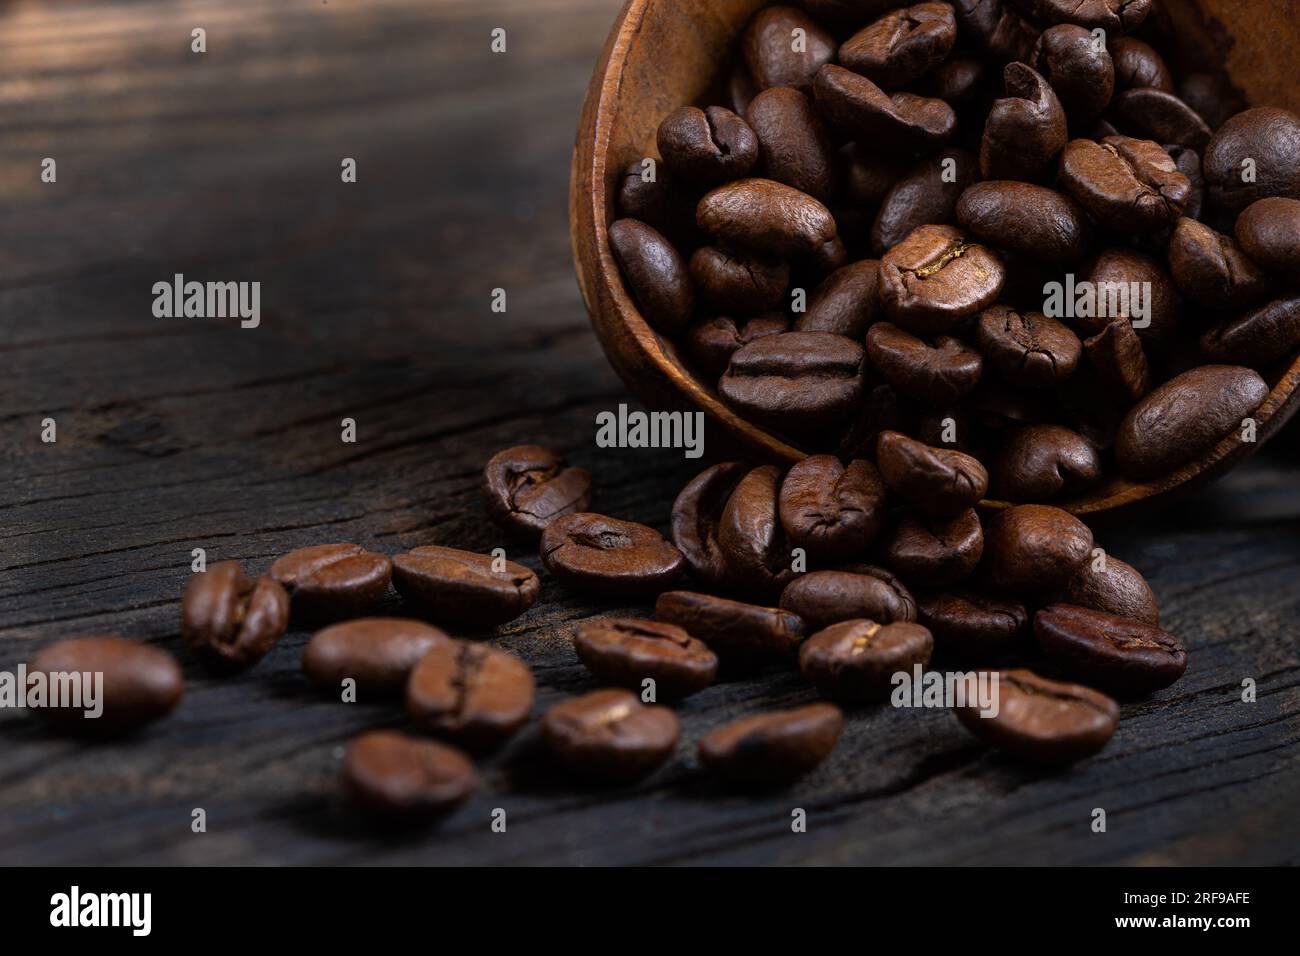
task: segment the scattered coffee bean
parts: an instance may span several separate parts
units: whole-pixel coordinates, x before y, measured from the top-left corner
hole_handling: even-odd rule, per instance
[[[1213,361],[1262,368],[1295,352],[1300,346],[1300,295],[1277,299],[1207,331],[1200,340],[1202,352]]]
[[[1146,233],[1169,227],[1180,218],[1191,195],[1191,182],[1177,167],[1173,159],[1158,143],[1121,136],[1107,136],[1099,142],[1081,139],[1070,142],[1061,156],[1060,179],[1073,198],[1104,226],[1112,230],[1135,233]]]
[[[1116,318],[1099,332],[1083,341],[1083,345],[1091,364],[1102,383],[1116,395],[1125,407],[1129,407],[1150,391],[1152,384],[1152,374],[1139,337],[1127,318]]]
[[[807,311],[797,318],[794,329],[801,332],[827,332],[859,340],[877,320],[880,306],[877,288],[879,277],[878,261],[867,259],[845,266],[833,272],[820,283],[808,304]]]
[[[342,774],[343,784],[353,800],[369,813],[398,822],[413,823],[427,822],[444,815],[464,802],[477,786],[477,776],[470,760],[457,749],[437,742],[420,739],[393,731],[377,730],[365,733],[350,742],[344,756]]]
[[[181,605],[181,633],[188,646],[212,660],[240,669],[252,666],[269,652],[283,635],[288,624],[290,603],[285,591],[272,577],[264,576],[254,581],[248,578],[235,561],[224,561],[212,565],[204,572],[193,576],[184,593]]]
[[[1123,696],[1139,696],[1164,688],[1179,679],[1186,670],[1187,656],[1181,644],[1174,636],[1154,625],[1097,610],[1066,604],[1052,604],[1039,611],[1034,618],[1034,630],[1039,646],[1051,661],[1074,678]]]
[[[592,499],[592,478],[586,470],[570,467],[564,459],[548,448],[535,445],[523,445],[506,449],[493,455],[484,469],[482,492],[489,515],[504,528],[535,538],[558,516],[588,510]]]
[[[367,551],[359,545],[341,543],[306,547],[289,552],[273,563],[268,573],[290,594],[292,610],[307,620],[318,621],[336,620],[361,614],[388,593],[392,570],[389,558],[383,554]]]
[[[823,696],[848,705],[858,704],[887,697],[893,685],[892,676],[899,671],[911,674],[914,665],[928,665],[933,648],[933,638],[925,627],[908,621],[882,625],[870,620],[851,620],[835,624],[811,636],[801,647],[799,657],[801,672]]]
[[[686,346],[691,356],[710,379],[715,380],[724,374],[735,352],[755,339],[788,331],[790,327],[789,318],[782,313],[771,312],[747,319],[733,319],[725,316],[711,319],[693,326],[687,335]]]
[[[776,259],[785,259],[815,256],[838,235],[836,224],[829,210],[814,198],[787,185],[769,179],[751,178],[728,183],[712,190],[701,199],[697,208],[698,226],[724,246],[747,250]]]
[[[988,476],[984,467],[972,456],[953,450],[928,446],[897,432],[888,431],[881,434],[877,447],[877,463],[881,475],[889,489],[920,510],[938,516],[955,516],[971,508],[983,498],[988,486]]]
[[[1111,104],[1111,112],[1121,130],[1143,139],[1183,146],[1199,151],[1205,148],[1211,137],[1211,129],[1196,112],[1173,93],[1151,88],[1135,88],[1116,95]]]
[[[660,595],[655,606],[655,615],[661,622],[678,626],[708,646],[726,666],[735,670],[747,670],[764,664],[788,660],[805,633],[804,620],[788,610],[758,606],[711,595],[684,591],[670,591]]]
[[[540,582],[533,572],[520,564],[502,560],[498,571],[497,559],[487,555],[439,546],[423,546],[393,558],[393,582],[399,594],[421,608],[437,621],[477,629],[491,628],[516,618],[534,603],[540,591]]]
[[[813,90],[818,108],[831,124],[861,141],[876,142],[886,148],[903,152],[929,152],[950,140],[956,130],[956,114],[944,100],[903,92],[887,93],[863,76],[832,64],[826,64],[818,71],[813,83]]]
[[[952,7],[945,3],[925,2],[890,11],[861,29],[841,45],[838,52],[839,62],[849,69],[865,76],[883,88],[894,89],[912,84],[941,63],[953,48],[958,33]]]
[[[871,247],[875,255],[881,255],[902,241],[912,232],[923,225],[953,223],[957,201],[964,190],[979,180],[978,158],[966,149],[948,148],[920,161],[896,179],[883,198],[872,226]]]
[[[345,679],[354,680],[358,691],[383,696],[400,694],[405,687],[410,670],[431,648],[451,640],[442,630],[420,621],[400,618],[365,618],[333,625],[316,633],[305,647],[302,660],[303,672],[317,685],[328,691],[338,693]]]
[[[1107,46],[1113,63],[1115,93],[1136,88],[1152,88],[1171,93],[1175,92],[1173,80],[1164,62],[1155,49],[1141,40],[1131,37],[1122,36],[1107,39]]]
[[[547,569],[565,584],[605,595],[646,595],[656,593],[669,585],[679,576],[683,562],[682,554],[656,531],[644,525],[583,512],[562,516],[548,525],[541,538],[541,557]]]
[[[825,203],[831,201],[835,186],[834,153],[830,139],[808,97],[797,90],[787,87],[774,87],[760,92],[748,105],[745,115],[758,140],[760,168],[766,178],[788,185]]]
[[[47,687],[58,682],[60,675],[79,674],[82,681],[94,681],[93,675],[102,674],[102,686],[98,688],[100,713],[92,718],[86,712],[95,710],[83,696],[82,706],[74,706],[75,701],[62,700],[59,707],[53,699],[34,711],[61,730],[92,735],[112,735],[130,732],[175,710],[184,692],[184,683],[180,667],[172,656],[161,649],[119,636],[86,636],[63,640],[41,650],[27,664],[28,675],[43,674]]]
[[[1102,113],[1109,103],[1115,86],[1115,65],[1110,51],[1100,44],[1089,30],[1073,24],[1059,24],[1044,31],[1038,41],[1030,64],[1049,84],[1070,116],[1080,122],[1094,119]]]
[[[985,554],[988,560],[990,580],[994,588],[1017,595],[1033,595],[1054,592],[1066,584],[1092,552],[1094,536],[1086,524],[1062,509],[1041,504],[1025,504],[1005,509],[994,515],[985,528]]]
[[[805,774],[823,762],[833,749],[843,728],[843,714],[832,704],[819,703],[793,709],[766,713],[742,719],[711,732],[699,743],[699,759],[706,768],[732,783],[753,786],[774,786],[790,782]]]
[[[474,752],[489,750],[503,743],[529,719],[534,699],[534,681],[529,667],[513,655],[486,645],[456,640],[436,642],[411,669],[406,688],[406,708],[408,716],[418,728]]]
[[[1244,254],[1234,239],[1192,219],[1182,218],[1176,224],[1168,246],[1168,261],[1173,278],[1181,292],[1190,300],[1212,309],[1243,309],[1259,304],[1267,297],[1270,284],[1266,274]]]
[[[804,459],[790,468],[781,484],[779,495],[779,516],[790,547],[804,548],[811,560],[822,562],[844,561],[862,554],[875,538],[882,524],[885,488],[874,465],[864,460],[853,460],[846,466],[832,455],[815,455]]]
[[[782,303],[789,279],[789,266],[782,262],[769,262],[752,257],[740,256],[712,246],[702,246],[692,255],[689,266],[692,279],[705,305],[711,308],[730,311],[736,314],[749,314],[771,310]]]
[[[1072,198],[1055,190],[1029,183],[1006,180],[990,180],[970,186],[959,197],[955,212],[958,222],[975,238],[1033,259],[1051,263],[1073,263],[1086,256],[1092,244],[1093,234],[1085,212]]]
[[[916,621],[916,603],[910,592],[895,575],[882,568],[864,565],[850,565],[849,569],[813,571],[799,575],[781,592],[780,607],[800,617],[809,630],[817,630],[845,620],[865,618],[883,623]]]
[[[788,6],[771,6],[758,11],[746,28],[741,44],[744,60],[756,89],[763,90],[773,87],[791,87],[809,93],[813,77],[821,66],[835,59],[837,45],[835,39],[815,21],[798,9]],[[797,29],[805,40],[798,51],[792,41]]]
[[[678,719],[666,706],[644,706],[634,692],[622,689],[604,689],[561,702],[546,712],[541,721],[542,736],[546,744],[561,763],[578,775],[605,781],[625,783],[644,777],[668,759],[676,744],[679,732]]]
[[[574,645],[578,657],[595,676],[610,683],[642,691],[647,679],[652,680],[657,694],[665,698],[681,698],[703,689],[711,684],[717,672],[718,657],[706,644],[690,635],[682,628],[669,623],[628,618],[603,618],[584,622],[577,628]]]

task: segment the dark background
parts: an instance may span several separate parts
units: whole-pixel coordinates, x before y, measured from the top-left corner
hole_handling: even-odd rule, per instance
[[[97,3],[10,3],[0,8],[0,187],[5,219],[0,254],[0,476],[0,668],[11,670],[45,644],[72,634],[118,632],[173,650],[184,663],[188,690],[178,712],[128,741],[98,745],[55,737],[25,715],[0,712],[0,863],[755,863],[1147,863],[1300,862],[1300,652],[1300,496],[1294,427],[1250,465],[1175,509],[1099,527],[1099,541],[1147,574],[1192,658],[1186,678],[1153,698],[1125,706],[1119,734],[1101,755],[1057,776],[1024,771],[990,754],[943,712],[875,709],[854,714],[832,759],[790,790],[754,798],[718,792],[699,773],[692,746],[704,732],[738,716],[814,698],[795,672],[718,685],[686,701],[678,757],[646,783],[621,790],[583,790],[550,768],[532,727],[484,765],[481,792],[439,828],[412,835],[371,830],[337,796],[341,747],[362,728],[402,725],[396,706],[339,703],[310,689],[297,667],[308,633],[294,631],[254,670],[239,679],[211,677],[180,646],[177,608],[195,546],[260,573],[279,554],[302,545],[348,539],[391,553],[430,543],[485,551],[500,545],[534,569],[541,565],[487,523],[476,496],[481,465],[494,450],[527,440],[550,444],[596,474],[599,510],[665,528],[671,498],[698,467],[672,452],[596,450],[594,416],[628,399],[591,335],[570,265],[566,210],[570,152],[584,87],[618,5],[616,0],[249,0]],[[544,575],[541,601],[495,638],[535,667],[541,708],[596,685],[571,653],[571,628],[584,617],[620,609],[577,600]],[[243,331],[235,320],[154,319],[151,287],[178,272],[193,280],[262,281],[262,327]],[[359,183],[339,183],[342,157],[358,159]],[[489,31],[507,28],[508,54],[489,53]],[[193,27],[208,29],[208,54],[189,52]],[[38,180],[44,156],[58,159],[58,184]],[[1108,810],[1109,833],[1089,832],[1092,808]],[[490,312],[491,289],[508,289],[508,314]],[[357,444],[339,442],[341,418],[357,419]],[[1258,703],[1239,703],[1240,681],[1258,680]],[[808,811],[808,833],[790,833],[791,808]],[[57,419],[58,443],[40,443],[41,419]],[[508,810],[507,833],[489,832],[494,807]],[[190,833],[193,808],[207,810],[208,833]]]

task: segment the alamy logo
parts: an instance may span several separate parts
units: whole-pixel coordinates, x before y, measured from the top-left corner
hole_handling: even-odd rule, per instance
[[[687,459],[701,458],[704,450],[704,412],[659,412],[629,411],[627,404],[619,404],[617,412],[603,411],[596,415],[596,445],[601,448],[683,448]]]
[[[0,671],[0,708],[52,708],[64,710],[82,709],[87,719],[98,719],[103,713],[103,672],[89,672],[37,671],[29,674],[25,664],[20,663],[16,672]]]
[[[890,698],[891,705],[897,708],[929,708],[978,707],[981,718],[992,718],[998,715],[1000,708],[1000,674],[995,671],[948,672],[924,671],[922,665],[914,664],[912,672],[896,671],[891,678],[893,689]]]
[[[1073,273],[1066,273],[1064,284],[1055,281],[1046,283],[1043,287],[1045,297],[1043,313],[1050,318],[1128,318],[1135,329],[1147,328],[1151,321],[1152,288],[1150,282],[1076,282]]]
[[[50,924],[54,927],[131,927],[134,936],[148,936],[151,931],[151,893],[82,893],[77,885],[73,885],[68,893],[56,893],[51,898]]]
[[[193,317],[198,318],[240,318],[241,328],[256,328],[260,323],[260,282],[211,282],[185,281],[183,274],[177,272],[171,282],[158,281],[151,287],[154,295],[153,314],[159,318]]]

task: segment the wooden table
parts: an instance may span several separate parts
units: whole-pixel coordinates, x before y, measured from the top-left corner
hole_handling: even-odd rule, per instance
[[[617,0],[100,2],[13,4],[0,11],[0,181],[6,220],[0,267],[2,487],[0,529],[0,668],[11,669],[49,641],[84,632],[121,632],[174,651],[184,662],[188,692],[177,713],[131,740],[99,745],[49,735],[35,719],[0,713],[0,863],[1017,863],[1296,862],[1300,857],[1300,654],[1300,496],[1296,432],[1282,435],[1257,461],[1178,509],[1101,530],[1100,541],[1147,573],[1192,657],[1188,675],[1171,689],[1125,708],[1119,734],[1101,755],[1061,775],[1025,772],[989,754],[945,712],[873,709],[854,714],[832,760],[789,790],[752,797],[719,791],[700,775],[691,745],[706,731],[740,715],[813,699],[795,672],[713,686],[682,705],[683,741],[673,763],[639,787],[589,791],[553,771],[532,728],[484,765],[482,791],[438,829],[402,835],[372,830],[338,798],[340,748],[361,729],[403,724],[393,705],[339,702],[308,687],[297,665],[308,634],[294,630],[255,670],[237,679],[214,677],[188,657],[178,638],[178,603],[195,547],[259,570],[291,547],[346,539],[391,552],[433,542],[480,550],[508,544],[485,518],[476,496],[480,467],[493,450],[526,440],[551,444],[597,475],[600,510],[664,528],[673,495],[697,468],[673,452],[596,450],[593,417],[627,399],[591,335],[572,275],[565,217],[569,155],[582,94]],[[572,626],[592,614],[649,609],[591,606],[544,577],[541,601],[496,637],[536,669],[540,709],[595,685],[570,650]],[[242,330],[234,319],[154,318],[152,286],[180,272],[190,279],[262,282],[262,325]],[[489,53],[490,28],[507,28],[507,54]],[[359,182],[340,182],[342,158],[357,159]],[[207,54],[191,53],[191,29],[207,29]],[[42,158],[57,159],[57,183],[40,182]],[[507,289],[508,313],[490,311],[492,289]],[[1093,808],[1108,810],[1107,833],[1090,832]],[[1244,677],[1258,681],[1258,702],[1240,702]],[[340,441],[341,419],[356,419],[357,442]],[[792,833],[793,809],[807,811],[807,833]],[[40,441],[44,418],[56,420],[57,442]],[[506,809],[506,833],[489,828],[494,808]],[[202,807],[208,831],[191,832],[192,810]],[[511,546],[511,556],[537,569],[537,557]]]

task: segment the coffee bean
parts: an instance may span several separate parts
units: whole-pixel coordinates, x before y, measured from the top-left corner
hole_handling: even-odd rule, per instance
[[[1122,473],[1133,480],[1146,480],[1169,474],[1185,464],[1211,451],[1218,442],[1240,427],[1243,419],[1255,411],[1268,395],[1269,387],[1255,371],[1240,366],[1210,365],[1192,369],[1177,376],[1151,392],[1129,411],[1120,425],[1115,444],[1116,461]]]
[[[792,574],[790,552],[784,540],[778,517],[781,470],[775,466],[761,466],[750,471],[739,481],[724,507],[718,529],[718,540],[726,564],[728,589],[737,589],[760,594],[777,594]]]
[[[1061,158],[1060,173],[1061,182],[1074,198],[1105,227],[1116,231],[1147,233],[1169,227],[1179,219],[1191,194],[1191,182],[1178,169],[1172,157],[1158,143],[1121,136],[1108,136],[1099,143],[1084,139],[1073,140],[1066,146]]]
[[[643,525],[586,512],[564,515],[548,525],[541,538],[541,557],[547,569],[566,585],[608,596],[637,596],[654,594],[670,585],[680,574],[683,562],[682,554],[653,529]]]
[[[836,223],[829,210],[814,197],[771,179],[751,178],[721,185],[704,195],[697,206],[697,224],[720,244],[729,248],[745,249],[773,259],[809,258],[818,255],[826,245],[837,238]]]
[[[1084,340],[1083,344],[1091,365],[1104,385],[1128,408],[1151,390],[1152,376],[1141,342],[1128,319],[1118,317],[1096,334]]]
[[[726,559],[718,540],[718,528],[721,522],[723,510],[735,487],[747,471],[741,462],[726,462],[709,467],[689,482],[678,495],[673,505],[671,519],[671,534],[674,545],[679,549],[692,576],[706,586],[716,588],[723,585],[727,576]]]
[[[405,688],[409,672],[422,657],[434,647],[451,640],[442,630],[420,621],[400,618],[365,618],[333,625],[316,633],[307,644],[302,657],[303,671],[310,680],[327,691],[338,693],[344,680],[352,679],[359,691],[379,696],[396,695]]]
[[[1211,309],[1243,309],[1259,304],[1267,297],[1270,284],[1264,272],[1248,258],[1233,239],[1189,218],[1181,218],[1174,229],[1168,247],[1168,260],[1173,279],[1183,294],[1190,300]]]
[[[1217,362],[1237,364],[1260,368],[1294,353],[1300,346],[1300,295],[1272,301],[1208,331],[1201,339],[1201,347],[1206,356]]]
[[[984,467],[972,456],[953,450],[928,446],[897,432],[883,432],[880,437],[877,448],[877,465],[888,488],[923,512],[939,516],[955,516],[974,506],[987,490],[988,476]]]
[[[951,51],[956,41],[957,30],[952,8],[946,3],[926,2],[894,10],[878,18],[857,32],[839,47],[839,62],[845,67],[866,77],[883,88],[894,89],[912,84],[941,63]]]
[[[1018,648],[1029,632],[1029,617],[1023,602],[967,590],[918,595],[918,619],[931,633],[940,652],[958,659],[976,662],[988,662]]]
[[[880,307],[878,292],[879,269],[877,260],[865,259],[840,268],[822,280],[812,296],[807,309],[795,322],[794,330],[802,332],[827,332],[859,340],[877,320]]]
[[[184,683],[180,667],[172,656],[163,650],[119,636],[86,636],[63,640],[41,650],[27,664],[28,675],[43,674],[47,688],[56,686],[69,675],[79,674],[83,691],[81,706],[74,706],[75,701],[64,700],[56,707],[52,698],[35,712],[60,730],[93,735],[112,735],[126,733],[167,715],[176,707],[184,693]],[[94,703],[102,710],[96,717],[87,716],[95,708],[87,695],[92,687],[99,697]]]
[[[832,125],[861,142],[877,143],[885,149],[911,153],[930,152],[952,139],[956,126],[956,114],[944,100],[903,92],[889,94],[865,77],[832,64],[820,67],[813,82],[813,91],[819,111]]]
[[[1287,110],[1270,107],[1261,107],[1243,111],[1230,118],[1214,133],[1203,153],[1203,170],[1212,202],[1232,212],[1239,212],[1258,199],[1273,196],[1300,198],[1300,164],[1295,160],[1300,153],[1300,116]],[[1249,159],[1254,176],[1247,182],[1243,176],[1243,163]]]
[[[633,219],[618,219],[608,227],[610,247],[631,292],[646,321],[657,331],[667,334],[679,333],[689,323],[694,307],[694,293],[686,264],[669,240],[651,226]]]
[[[972,391],[979,382],[983,367],[983,359],[977,351],[955,337],[938,334],[927,341],[887,322],[878,322],[870,328],[866,336],[867,353],[873,366],[898,394],[928,406],[946,408],[955,404]]]
[[[1071,677],[1123,696],[1141,696],[1163,688],[1178,680],[1186,670],[1187,655],[1177,638],[1154,625],[1097,610],[1066,604],[1052,604],[1039,611],[1034,618],[1034,631],[1039,645],[1048,658]]]
[[[678,720],[670,709],[662,706],[644,706],[632,691],[621,689],[604,689],[558,703],[545,713],[541,722],[543,740],[559,761],[577,775],[604,781],[625,783],[644,777],[663,763],[673,751],[679,734]]]
[[[1211,137],[1211,129],[1196,112],[1173,93],[1151,88],[1128,89],[1114,97],[1111,104],[1111,113],[1121,130],[1139,138],[1188,147],[1199,151],[1205,148]]]
[[[1102,569],[1096,568],[1091,560],[1082,564],[1057,597],[1059,602],[1105,612],[1152,625],[1159,625],[1158,601],[1152,589],[1145,579],[1135,568],[1112,556],[1107,556]]]
[[[224,561],[212,565],[203,573],[193,576],[184,593],[181,605],[181,630],[187,645],[212,660],[240,669],[252,666],[269,652],[283,635],[288,624],[290,601],[284,589],[268,575],[254,581],[248,578],[235,561]]]
[[[695,592],[671,591],[660,595],[655,605],[655,615],[661,622],[678,626],[703,642],[731,669],[741,671],[752,669],[764,664],[787,660],[805,633],[804,622],[795,614],[784,609],[764,607]]]
[[[1121,36],[1107,39],[1108,50],[1113,63],[1114,73],[1114,92],[1120,92],[1136,88],[1152,88],[1171,93],[1175,92],[1173,80],[1163,60],[1154,48],[1141,40],[1131,37]]]
[[[570,467],[565,460],[548,448],[535,445],[523,445],[502,450],[491,457],[484,470],[482,492],[488,513],[501,527],[535,538],[558,516],[589,509],[592,498],[592,482],[590,474],[584,469]]]
[[[626,167],[619,182],[618,203],[620,218],[638,220],[653,228],[675,243],[689,239],[695,228],[695,200],[684,183],[680,183],[664,168],[655,169],[653,178],[648,178],[642,159],[636,159]]]
[[[985,527],[985,549],[990,581],[996,589],[1018,595],[1035,595],[1055,592],[1066,584],[1092,552],[1093,538],[1091,530],[1080,520],[1062,509],[1041,504],[1024,504],[1005,509],[995,514]]]
[[[1145,346],[1159,350],[1167,347],[1183,331],[1183,302],[1172,279],[1160,263],[1151,257],[1131,249],[1115,247],[1102,250],[1088,265],[1086,278],[1101,298],[1110,295],[1106,290],[1126,286],[1130,289],[1149,287],[1149,296],[1143,296],[1150,308],[1149,325],[1134,328]],[[1090,335],[1098,333],[1118,314],[1107,306],[1108,315],[1076,318],[1075,323]]]
[[[885,569],[866,565],[850,565],[847,569],[814,571],[799,575],[781,592],[780,607],[798,615],[809,630],[817,630],[842,621],[863,618],[885,623],[916,620],[915,599],[898,578]]]
[[[760,10],[748,24],[741,42],[743,57],[758,91],[773,87],[792,87],[806,93],[810,90],[812,79],[820,67],[835,58],[836,42],[831,35],[801,11],[789,6],[771,6]],[[800,29],[804,42],[797,52],[792,39]]]
[[[957,221],[974,237],[1033,259],[1051,263],[1072,263],[1086,256],[1092,244],[1092,231],[1084,211],[1073,199],[1057,191],[1033,184],[1001,180],[976,183],[961,194],[956,207]]]
[[[740,178],[748,174],[758,160],[758,139],[754,132],[740,116],[722,107],[712,106],[704,110],[691,106],[683,106],[669,114],[660,124],[657,131],[657,146],[665,164],[673,175],[698,186],[709,187]]]
[[[760,337],[736,351],[717,388],[723,399],[740,413],[786,433],[824,432],[841,422],[862,397],[864,350],[858,343],[847,337],[824,332],[790,332]]]
[[[1236,221],[1235,232],[1238,243],[1250,259],[1264,268],[1294,278],[1300,274],[1300,199],[1281,197],[1267,197],[1256,201],[1241,212]]]
[[[764,336],[789,331],[789,319],[783,313],[769,312],[762,315],[746,319],[735,319],[728,317],[719,317],[694,325],[688,333],[686,344],[687,349],[696,362],[710,378],[715,380],[725,372],[733,354],[746,344]]]
[[[1078,433],[1058,425],[1035,425],[1013,432],[994,458],[991,470],[991,488],[997,497],[1016,502],[1042,502],[1063,494],[1074,495],[1096,483],[1101,476],[1101,463],[1095,448]]]
[[[970,37],[995,60],[1029,62],[1040,33],[1031,18],[1021,15],[1014,4],[1014,0],[955,0],[953,5],[960,32]]]
[[[1071,118],[1080,122],[1094,119],[1101,114],[1109,103],[1115,86],[1115,69],[1110,52],[1098,44],[1090,30],[1071,24],[1059,24],[1044,31],[1036,45],[1030,65],[1046,80]]]
[[[918,162],[895,181],[883,198],[871,230],[871,247],[875,255],[881,255],[902,241],[917,228],[929,224],[953,224],[957,201],[964,190],[979,180],[978,158],[966,149],[949,148]]]
[[[653,681],[656,692],[665,698],[680,698],[704,689],[712,683],[718,669],[718,657],[707,645],[674,624],[628,618],[602,618],[581,622],[576,631],[574,647],[579,659],[596,677],[613,684],[643,691],[646,679]]]
[[[342,774],[344,787],[355,802],[368,812],[393,821],[413,824],[432,820],[444,815],[464,802],[477,786],[477,776],[470,760],[458,750],[437,742],[415,738],[395,731],[375,730],[360,735],[350,742],[344,756]]]
[[[368,551],[356,544],[339,543],[306,547],[292,551],[273,562],[268,574],[289,593],[293,611],[309,621],[325,621],[354,616],[364,612],[388,593],[392,570],[390,559],[383,554]]]
[[[904,515],[895,525],[885,543],[885,553],[889,563],[909,584],[931,587],[949,586],[966,578],[976,569],[983,552],[983,531],[977,513],[971,509],[951,518],[938,518],[921,515]]]
[[[955,53],[928,75],[925,93],[942,99],[956,110],[973,107],[982,94],[984,79],[984,66],[978,58],[960,53]]]
[[[827,132],[807,96],[791,87],[774,87],[763,91],[753,98],[746,112],[746,119],[758,139],[760,168],[766,178],[788,185],[825,203],[831,200],[835,187],[835,167],[833,147]]]
[[[1012,386],[1024,388],[1044,388],[1064,382],[1074,373],[1082,352],[1082,345],[1077,335],[1061,322],[1037,312],[1021,312],[1002,306],[995,306],[980,314],[976,327],[979,349],[988,364]]]
[[[1006,273],[999,258],[986,247],[970,242],[958,228],[940,225],[926,225],[915,230],[885,254],[880,263],[880,293],[886,312],[894,323],[914,333],[946,332],[963,319],[991,305],[1002,288]]]
[[[928,664],[933,648],[933,639],[929,631],[919,624],[904,622],[882,625],[870,620],[852,620],[835,624],[811,636],[801,647],[799,657],[801,671],[822,696],[847,705],[855,705],[888,697],[896,672],[911,673],[914,666]]]
[[[497,569],[497,559],[490,556],[440,546],[423,546],[393,558],[393,580],[398,593],[421,608],[437,621],[477,629],[491,628],[516,618],[534,603],[540,591],[539,579],[531,570],[517,563],[506,561]]]
[[[456,640],[436,642],[411,670],[406,687],[406,713],[418,728],[474,752],[489,750],[499,746],[529,720],[534,698],[534,681],[529,667],[513,655],[486,645]]]
[[[775,711],[744,718],[712,731],[699,743],[699,758],[704,767],[733,784],[763,787],[788,783],[812,770],[830,755],[843,728],[843,714],[832,704],[819,703],[787,710]]]
[[[846,467],[833,455],[814,455],[793,465],[782,482],[779,494],[779,516],[790,546],[803,548],[813,561],[825,562],[843,561],[861,555],[875,538],[882,523],[886,490],[874,465],[864,460],[851,461]]]
[[[1032,181],[1045,172],[1065,145],[1068,138],[1066,116],[1059,100],[1045,79],[1025,63],[1015,62],[1006,65],[1002,74],[1007,96],[995,102],[986,120],[980,150],[980,169],[986,179]]]
[[[1047,24],[1073,24],[1090,29],[1099,29],[1116,35],[1134,30],[1144,22],[1152,6],[1152,0],[1032,0],[1030,4],[1038,21]]]
[[[770,262],[752,257],[734,254],[712,246],[702,246],[690,258],[689,268],[693,282],[705,306],[717,310],[742,315],[768,311],[781,305],[789,282],[790,268],[785,262]]]
[[[1000,671],[998,686],[999,703],[997,716],[981,717],[979,702],[969,702],[955,709],[959,720],[973,735],[1010,756],[1033,763],[1055,766],[1072,763],[1100,751],[1117,730],[1119,714],[1117,703],[1089,687],[1050,680],[1023,669]]]

